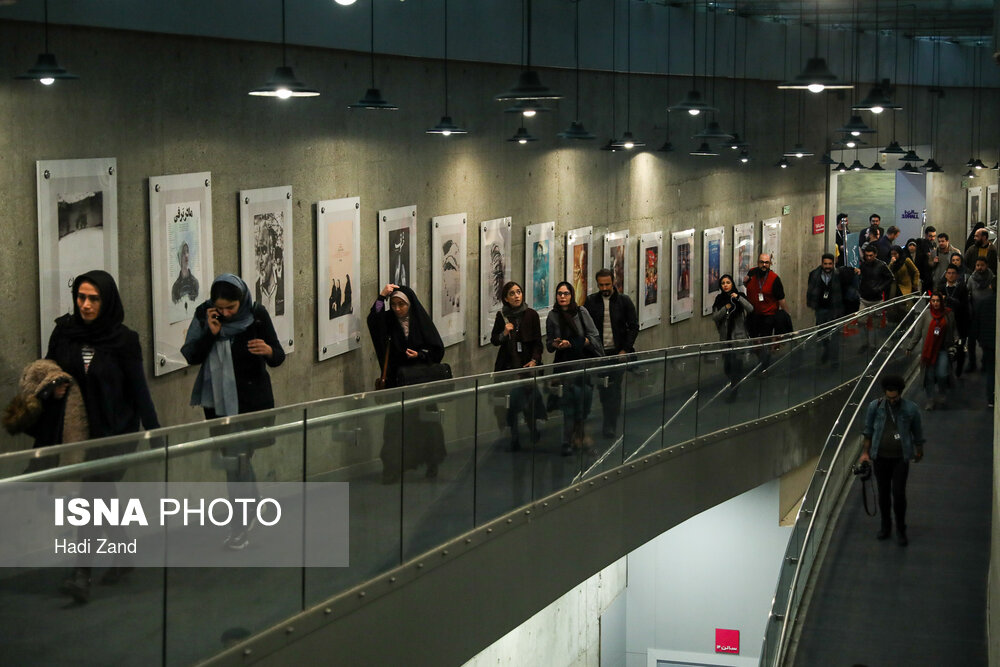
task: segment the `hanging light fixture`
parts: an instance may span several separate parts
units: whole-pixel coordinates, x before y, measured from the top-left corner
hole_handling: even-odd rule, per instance
[[[671,60],[671,45],[673,41],[671,38],[671,8],[668,4],[665,8],[667,13],[666,18],[666,31],[667,39],[663,40],[666,44],[666,72],[665,76],[666,84],[666,99],[671,99],[670,92]],[[674,151],[674,147],[670,139],[670,114],[668,111],[666,119],[666,136],[663,144],[656,151],[665,153]]]
[[[865,169],[864,165],[860,161],[857,157],[852,163],[849,168],[850,170],[855,171],[861,171]]]
[[[787,169],[790,165],[790,163],[786,157],[782,157],[776,164],[776,166],[782,169]]]
[[[875,83],[866,96],[858,103],[852,106],[852,110],[861,111],[868,111],[874,114],[879,114],[886,110],[897,110],[903,107],[892,102],[888,95],[889,89],[889,79],[884,79],[880,83],[878,69],[880,62],[880,36],[878,24],[879,16],[879,7],[878,0],[875,1],[875,26],[874,30],[875,40]]]
[[[34,65],[24,73],[13,78],[23,80],[35,80],[46,86],[52,85],[57,80],[68,80],[79,79],[76,75],[70,73],[59,65],[54,54],[49,51],[48,0],[44,1],[44,52],[39,54]]]
[[[524,126],[521,126],[512,137],[507,139],[508,142],[514,142],[522,145],[531,142],[538,141],[538,138],[530,134]]]
[[[898,154],[902,155],[906,152],[898,143],[898,142],[894,140],[880,152],[890,154]]]
[[[370,0],[370,64],[371,86],[357,103],[348,106],[352,109],[377,110],[398,110],[398,106],[392,105],[383,98],[380,91],[375,84],[375,50],[374,35],[375,15],[374,17],[375,0]]]
[[[563,98],[561,94],[553,91],[541,83],[538,73],[531,69],[531,25],[532,19],[531,0],[527,0],[527,44],[526,48],[527,58],[526,69],[521,72],[517,82],[510,90],[496,95],[494,99],[498,101],[537,100],[555,100]]]
[[[805,149],[802,143],[796,143],[791,150],[785,151],[782,157],[788,157],[801,158],[814,156],[814,153]]]
[[[504,110],[505,113],[519,113],[526,118],[530,118],[540,113],[546,113],[552,110],[535,100],[520,100],[510,107]]]
[[[924,175],[921,171],[910,163],[905,163],[903,167],[900,170],[901,172],[913,175]]]
[[[456,125],[448,112],[448,0],[444,0],[444,58],[443,62],[444,76],[444,114],[435,126],[425,131],[426,134],[435,134],[447,137],[454,135],[463,135],[468,131]]]
[[[835,165],[838,163],[830,156],[829,152],[823,154],[819,162],[823,165],[830,166]]]
[[[738,158],[741,164],[748,164],[751,159],[748,149],[745,148],[741,150]]]
[[[282,65],[276,68],[274,73],[268,81],[261,87],[252,90],[248,93],[253,96],[276,97],[282,99],[286,99],[294,97],[315,97],[320,95],[319,91],[307,86],[296,78],[292,69],[287,65],[286,24],[285,0],[281,0]]]
[[[569,127],[556,135],[560,138],[575,140],[594,140],[596,136],[588,132],[584,126],[579,120],[579,111],[580,107],[579,103],[580,75],[579,52],[579,0],[575,3],[574,56],[575,54],[575,116],[577,120],[572,121]]]
[[[845,173],[851,170],[846,166],[844,162],[840,162],[834,170],[835,171],[839,173]]]
[[[885,170],[881,165],[877,159],[876,160],[873,164],[869,169],[871,171],[885,171]]]
[[[702,142],[699,147],[694,150],[688,153],[693,156],[706,157],[710,157],[717,156],[720,154],[711,148],[707,142]]]
[[[704,129],[691,137],[697,140],[714,140],[726,142],[731,141],[736,137],[722,130],[718,122],[712,120]],[[735,149],[741,146],[729,146]]]
[[[875,130],[871,128],[861,119],[860,115],[855,114],[850,116],[848,123],[835,131],[844,134],[849,134],[852,136],[857,137],[863,134],[874,134]]]
[[[645,147],[645,143],[635,138],[630,130],[631,76],[631,0],[626,0],[627,12],[627,67],[626,90],[626,129],[618,143],[623,149],[630,150],[637,148]]]
[[[927,173],[940,173],[944,171],[936,162],[933,158],[926,160],[923,166]]]
[[[853,89],[853,84],[842,82],[830,71],[825,59],[819,56],[819,41],[820,37],[819,24],[819,0],[816,1],[816,32],[815,49],[813,57],[809,58],[803,71],[791,80],[778,85],[778,89],[807,90],[815,94],[828,89]],[[802,55],[802,32],[804,32],[804,24],[802,6],[800,1],[800,62]]]
[[[692,116],[697,116],[704,112],[714,112],[719,110],[711,106],[703,100],[699,91],[693,87],[686,95],[682,101],[672,106],[668,107],[668,111],[672,112],[677,111],[683,111]],[[697,3],[692,3],[692,82],[696,81],[697,73]],[[707,16],[706,18],[706,32],[707,30]]]

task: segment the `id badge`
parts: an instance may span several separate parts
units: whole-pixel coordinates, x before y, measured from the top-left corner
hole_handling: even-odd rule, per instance
[[[829,299],[830,295],[829,291],[827,291],[823,293],[823,299],[825,300]]]
[[[938,327],[936,327],[933,332],[933,336],[937,336],[941,335],[941,329]]]
[[[516,343],[516,351],[519,353],[523,352],[522,351],[522,344],[520,341]]]
[[[763,302],[764,300],[764,295],[761,293],[759,293],[758,296],[758,300],[759,302]]]
[[[901,436],[898,432],[894,434],[893,439],[897,441],[901,440]]]

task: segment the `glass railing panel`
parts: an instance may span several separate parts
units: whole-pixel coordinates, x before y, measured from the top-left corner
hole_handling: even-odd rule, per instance
[[[756,362],[744,345],[702,353],[700,357],[700,377],[698,389],[698,433],[702,435],[727,428],[757,418],[759,399],[756,389],[757,382],[747,375]]]
[[[697,432],[700,360],[697,352],[686,352],[682,348],[675,357],[667,356],[665,360],[665,370],[664,413],[666,417],[663,432],[663,443],[665,447],[692,439],[696,436]]]
[[[548,414],[545,397],[540,389],[544,383],[536,381],[535,373],[530,371],[518,371],[479,377],[476,399],[475,421],[477,442],[476,457],[475,524],[479,525],[532,501],[534,477],[532,467],[536,449],[542,446],[543,432],[548,431]]]
[[[226,553],[232,564],[226,567],[169,567],[166,574],[166,665],[189,665],[215,654],[222,649],[270,626],[302,609],[303,569],[295,567],[240,567],[240,561],[246,562],[262,551],[281,547],[259,540],[252,529],[243,534],[243,521],[237,521],[229,528],[211,526],[219,553]],[[217,497],[242,496],[250,492],[260,497],[260,487],[270,482],[301,482],[304,476],[303,410],[295,408],[284,408],[193,424],[170,430],[167,469],[167,482],[189,482],[212,483],[218,486]]]
[[[569,485],[597,459],[597,453],[594,444],[594,428],[600,429],[600,417],[594,415],[593,407],[595,390],[592,377],[585,362],[559,364],[549,367],[546,374],[538,379],[546,396],[548,416],[542,441],[534,450],[533,461],[535,498],[541,498]]]
[[[759,414],[763,416],[777,413],[787,408],[789,404],[789,387],[791,374],[795,371],[791,365],[792,353],[800,343],[798,339],[776,339],[770,342],[756,344],[751,356],[756,358],[756,371],[760,403]]]
[[[663,351],[638,353],[632,356],[626,367],[626,372],[623,378],[624,408],[622,446],[623,460],[652,453],[660,449],[663,442],[663,424],[667,417],[664,413],[665,403],[665,359]]]
[[[163,647],[163,568],[152,567],[121,570],[130,567],[130,555],[110,556],[110,564],[87,562],[101,538],[117,543],[140,539],[143,554],[162,545],[162,534],[154,528],[138,529],[134,526],[60,528],[56,538],[78,544],[90,539],[91,555],[67,554],[57,566],[41,567],[41,549],[53,554],[52,529],[34,530],[27,516],[22,529],[4,536],[4,560],[14,557],[21,567],[0,567],[0,586],[5,604],[0,605],[0,625],[3,629],[0,660],[4,665],[76,665],[96,667],[113,664],[160,664]],[[93,441],[83,450],[63,451],[59,459],[29,464],[40,489],[28,490],[19,484],[5,484],[0,490],[0,501],[9,513],[19,500],[45,506],[48,514],[55,495],[73,495],[115,498],[122,482],[147,482],[161,490],[165,473],[161,439],[149,440],[145,433]],[[2,457],[8,473],[24,472],[29,465],[23,457]],[[126,618],[128,631],[119,633],[109,642],[108,628],[122,628]],[[48,462],[60,467],[40,470]],[[16,480],[10,473],[11,481],[31,481],[31,476]],[[116,456],[126,452],[137,452],[129,457]]]
[[[455,380],[403,388],[402,431],[402,532],[403,560],[411,558],[474,527],[476,463],[476,423],[472,416],[477,415],[476,378],[461,378]]]
[[[400,564],[402,548],[401,525],[401,482],[390,473],[386,476],[383,455],[390,457],[401,452],[402,390],[387,390],[340,398],[308,406],[306,410],[306,459],[305,472],[307,482],[345,482],[349,484],[349,567],[310,567],[305,570],[305,606],[310,606]]]

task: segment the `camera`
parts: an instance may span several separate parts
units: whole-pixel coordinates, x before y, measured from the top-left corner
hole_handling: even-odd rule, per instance
[[[858,477],[862,481],[870,480],[872,473],[871,465],[869,461],[862,461],[862,462],[854,464],[851,469],[853,474]]]

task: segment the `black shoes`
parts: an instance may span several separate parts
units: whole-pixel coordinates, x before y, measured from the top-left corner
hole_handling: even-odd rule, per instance
[[[904,547],[908,545],[908,540],[905,529],[899,528],[898,527],[897,532],[896,540],[899,545]]]
[[[876,534],[876,538],[881,541],[887,539],[891,534],[891,527],[887,527],[883,526]]]

